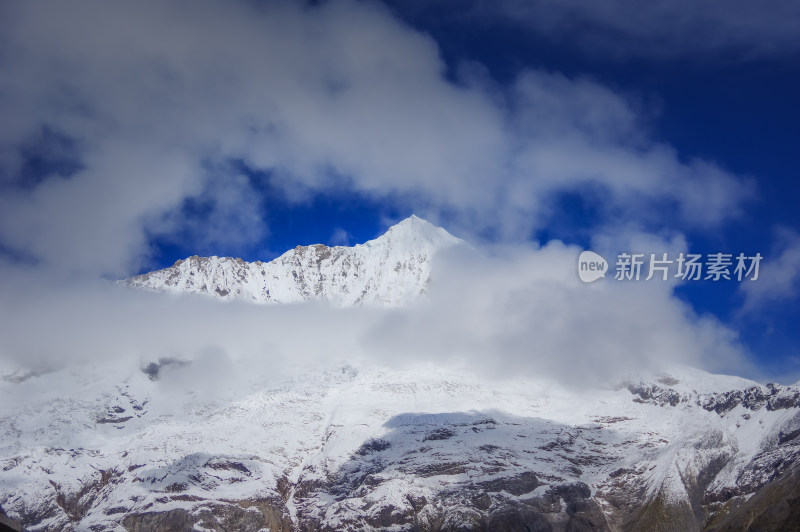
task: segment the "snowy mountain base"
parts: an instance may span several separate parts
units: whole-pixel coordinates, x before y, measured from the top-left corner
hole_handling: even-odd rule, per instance
[[[766,529],[790,530],[796,527],[800,444],[800,390],[794,387],[770,386],[688,370],[610,389],[576,392],[547,381],[494,382],[469,373],[429,365],[402,370],[346,367],[310,374],[232,399],[193,403],[179,412],[166,412],[158,402],[158,377],[142,371],[119,384],[99,373],[80,397],[65,398],[1,419],[0,508],[33,530],[738,530],[745,519],[770,524]],[[3,384],[24,391],[28,379],[12,384],[6,379]],[[756,403],[734,399],[746,396],[762,397]]]

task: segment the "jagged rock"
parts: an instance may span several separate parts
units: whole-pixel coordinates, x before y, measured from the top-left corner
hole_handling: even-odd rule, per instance
[[[708,411],[713,411],[720,415],[726,414],[740,405],[749,410],[756,411],[765,407],[771,411],[800,407],[800,391],[795,387],[786,387],[772,383],[765,386],[751,386],[742,390],[734,390],[722,393],[700,394],[695,394],[694,400],[696,404]],[[640,383],[627,385],[628,392],[636,396],[633,401],[673,407],[690,400],[689,396],[681,394],[670,388],[663,388],[657,385],[648,385]]]
[[[371,439],[363,444],[355,453],[362,456],[369,454],[383,451],[391,447],[391,443],[381,439]]]
[[[196,530],[198,526],[205,530],[224,532],[234,530],[244,532],[257,532],[266,529],[277,532],[289,532],[293,529],[287,513],[273,501],[265,500],[249,500],[228,504],[202,504],[191,511],[182,508],[159,512],[132,513],[124,517],[121,524],[130,532],[175,532]]]
[[[489,492],[496,492],[505,491],[513,495],[517,496],[532,492],[542,484],[539,480],[534,472],[525,472],[511,477],[501,478],[481,482],[475,485],[480,489]]]
[[[739,495],[734,496],[718,507],[701,530],[705,532],[731,532],[743,530],[784,531],[788,532],[800,530],[800,468],[797,463],[791,469],[769,483],[762,486],[751,496],[747,497]]]

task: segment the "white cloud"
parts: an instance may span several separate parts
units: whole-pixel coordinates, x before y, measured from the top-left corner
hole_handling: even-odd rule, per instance
[[[423,358],[440,359],[479,368],[484,373],[498,375],[546,375],[579,385],[607,383],[626,373],[661,368],[678,363],[714,370],[753,372],[734,333],[712,318],[697,316],[690,307],[673,296],[671,283],[615,282],[609,278],[590,285],[581,282],[577,275],[578,248],[553,241],[541,249],[520,246],[495,248],[492,252],[458,249],[440,258],[432,274],[429,301],[410,312],[389,313],[380,325],[370,331],[370,348],[404,359],[411,353]]]
[[[401,24],[378,5],[350,1],[330,2],[312,8],[289,2],[139,2],[113,6],[87,2],[41,6],[25,3],[4,6],[0,24],[0,66],[6,74],[0,82],[0,165],[4,188],[0,201],[0,242],[51,266],[86,273],[124,275],[136,271],[148,257],[150,235],[193,235],[198,248],[240,234],[239,247],[267,235],[255,188],[223,164],[233,158],[271,172],[275,183],[293,194],[314,193],[341,186],[378,198],[399,198],[425,214],[451,213],[455,224],[468,231],[490,230],[507,239],[523,238],[547,220],[549,193],[591,186],[600,188],[622,219],[648,218],[665,207],[678,213],[677,223],[711,226],[735,214],[750,190],[747,183],[703,160],[684,165],[670,146],[651,138],[633,105],[618,94],[594,82],[541,72],[523,72],[511,88],[490,87],[473,79],[457,84],[448,80],[434,40]],[[75,140],[82,168],[69,177],[50,176],[35,186],[18,186],[19,148],[37,136],[44,126]],[[202,227],[179,216],[187,200],[207,201],[214,214]],[[711,197],[715,202],[697,205],[696,196]]]
[[[746,313],[764,309],[764,305],[795,299],[800,291],[800,236],[795,231],[783,228],[778,230],[774,253],[768,253],[764,250],[755,250],[752,255],[758,252],[764,257],[759,266],[758,280],[753,281],[749,279],[742,282],[740,288],[740,292],[745,297],[741,312]]]
[[[335,246],[346,246],[350,245],[351,237],[350,233],[341,227],[335,228],[328,241],[330,245]]]

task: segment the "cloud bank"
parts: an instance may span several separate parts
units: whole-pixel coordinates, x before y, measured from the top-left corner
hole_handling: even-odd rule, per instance
[[[382,201],[398,202],[433,220],[446,213],[456,231],[469,235],[490,232],[500,239],[523,240],[549,220],[558,193],[590,189],[603,197],[610,218],[653,225],[664,221],[655,213],[666,213],[677,227],[712,227],[738,215],[752,188],[748,181],[704,160],[682,161],[672,147],[654,137],[643,114],[627,98],[596,82],[537,70],[522,71],[512,85],[501,88],[472,68],[453,80],[433,39],[401,23],[380,5],[346,0],[309,5],[293,2],[171,1],[108,5],[85,1],[39,6],[26,3],[3,5],[0,20],[0,116],[0,244],[7,254],[44,266],[90,275],[126,276],[149,264],[154,238],[190,240],[196,248],[234,254],[267,238],[265,181],[284,192],[286,202],[342,188]],[[242,165],[260,171],[261,178],[241,174]]]
[[[257,305],[244,302],[220,302],[209,297],[156,294],[102,283],[39,285],[32,291],[28,272],[3,279],[4,298],[0,307],[0,348],[6,376],[65,371],[83,373],[80,368],[107,367],[109,372],[136,373],[150,364],[169,359],[182,363],[167,367],[163,376],[170,388],[236,394],[303,372],[349,362],[401,366],[424,361],[464,368],[492,378],[554,379],[571,386],[609,386],[630,374],[662,369],[675,364],[753,374],[735,334],[712,318],[697,316],[689,306],[673,297],[669,283],[580,283],[575,272],[579,249],[555,241],[544,247],[503,246],[481,251],[471,248],[457,248],[436,257],[427,297],[406,308],[335,308],[319,303],[284,305]]]

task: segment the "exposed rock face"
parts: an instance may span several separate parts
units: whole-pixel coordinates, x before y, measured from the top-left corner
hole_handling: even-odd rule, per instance
[[[757,411],[764,407],[768,410],[779,410],[800,407],[800,391],[794,386],[784,386],[770,382],[765,386],[754,385],[742,390],[735,390],[726,392],[702,394],[697,393],[681,394],[675,390],[657,385],[647,385],[639,383],[627,385],[628,390],[633,394],[638,396],[637,401],[648,402],[662,406],[668,405],[673,407],[690,401],[706,410],[715,412],[721,415],[730,411],[740,405],[751,411]]]
[[[198,503],[190,510],[180,508],[172,510],[137,513],[128,513],[122,520],[121,524],[128,532],[171,532],[196,530],[198,526],[205,530],[224,532],[230,531],[257,532],[265,529],[277,532],[289,532],[293,529],[286,509],[280,501],[262,500],[245,500],[232,503]]]
[[[713,505],[714,511],[703,530],[709,532],[730,532],[742,530],[793,531],[800,529],[800,465],[795,461],[790,470],[779,476],[770,482],[763,485],[750,497],[740,495],[733,497],[725,502]]]
[[[1,506],[0,509],[0,532],[20,532],[22,528],[19,521],[9,518]]]
[[[463,243],[442,229],[413,216],[392,227],[380,238],[352,247],[329,247],[324,245],[298,246],[270,262],[247,262],[240,259],[223,257],[193,257],[178,261],[171,267],[126,279],[123,284],[139,288],[179,293],[196,293],[210,295],[220,299],[240,299],[260,303],[287,303],[311,300],[324,300],[343,306],[364,305],[397,305],[417,297],[423,292],[429,280],[433,255],[440,249]]]

